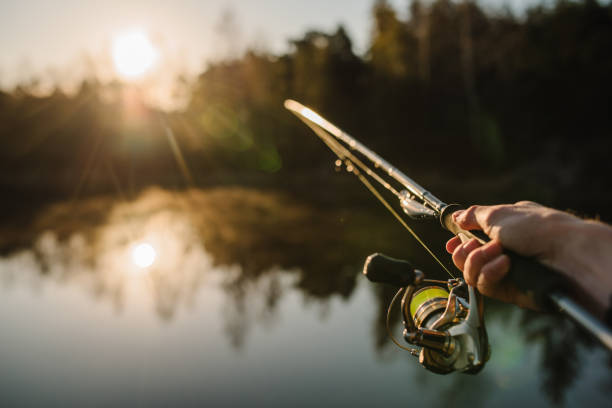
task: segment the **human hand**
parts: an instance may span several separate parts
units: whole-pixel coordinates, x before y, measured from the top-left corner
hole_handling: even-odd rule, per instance
[[[598,307],[603,310],[607,304],[612,282],[609,271],[612,267],[612,250],[612,228],[602,223],[586,221],[564,212],[545,207],[532,202],[523,201],[512,205],[480,206],[473,206],[466,210],[456,212],[453,216],[456,223],[464,230],[483,230],[492,240],[482,246],[474,239],[463,244],[457,236],[447,242],[446,248],[448,252],[453,254],[453,261],[458,268],[463,271],[466,282],[475,287],[485,295],[516,304],[523,307],[536,308],[535,301],[510,283],[503,280],[510,268],[510,258],[502,253],[504,247],[524,256],[536,258],[540,262],[561,273],[576,283],[596,301]]]

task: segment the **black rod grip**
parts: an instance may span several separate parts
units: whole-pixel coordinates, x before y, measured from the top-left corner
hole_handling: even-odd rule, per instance
[[[538,262],[536,259],[520,255],[508,249],[504,249],[504,253],[510,258],[511,265],[510,270],[504,279],[515,285],[520,291],[524,292],[533,298],[536,303],[541,309],[551,311],[555,309],[549,297],[550,293],[561,291],[568,287],[568,282],[560,273]],[[465,208],[457,204],[451,204],[443,209],[440,216],[440,220],[444,228],[456,235],[462,234],[469,239],[474,238],[483,244],[491,240],[483,231],[467,231],[460,228],[454,221],[452,217],[452,213]]]
[[[369,256],[364,263],[363,274],[371,281],[377,283],[383,283],[403,287],[414,284],[416,276],[414,267],[409,262],[392,258],[379,253],[376,253]]]

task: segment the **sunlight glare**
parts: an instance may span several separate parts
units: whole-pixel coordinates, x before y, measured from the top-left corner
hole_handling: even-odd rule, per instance
[[[138,30],[134,30],[117,36],[113,42],[112,53],[113,61],[116,69],[119,74],[126,79],[135,79],[141,76],[153,67],[159,56],[158,52],[146,34],[142,31]]]
[[[142,269],[147,268],[152,265],[155,261],[157,255],[155,250],[151,244],[147,243],[141,243],[136,245],[132,248],[131,257],[134,264]]]

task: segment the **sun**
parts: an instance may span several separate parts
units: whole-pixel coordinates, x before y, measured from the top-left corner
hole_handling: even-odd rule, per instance
[[[136,79],[142,76],[154,66],[159,56],[158,52],[145,32],[140,30],[133,30],[119,35],[114,39],[112,47],[112,56],[115,68],[120,76],[126,79],[131,80]]]
[[[157,255],[155,250],[151,244],[147,243],[141,243],[134,246],[131,251],[131,258],[133,263],[140,268],[144,269],[149,267],[155,262]]]

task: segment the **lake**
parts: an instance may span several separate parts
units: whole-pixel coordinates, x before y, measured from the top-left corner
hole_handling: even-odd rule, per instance
[[[237,187],[220,187],[179,192],[153,188],[129,199],[101,196],[50,205],[36,212],[26,223],[3,226],[0,242],[5,249],[0,261],[0,362],[0,405],[21,407],[124,406],[409,406],[609,406],[612,377],[610,355],[581,335],[571,323],[556,316],[541,315],[487,299],[486,320],[493,355],[483,371],[474,376],[457,373],[442,376],[426,372],[410,354],[394,346],[385,334],[384,315],[395,288],[371,285],[361,274],[362,262],[369,253],[379,251],[411,259],[435,279],[444,277],[412,239],[381,208],[310,205],[282,193]],[[438,253],[444,256],[438,236],[431,232],[426,238],[439,243]],[[399,337],[401,332],[398,322],[393,328]]]

